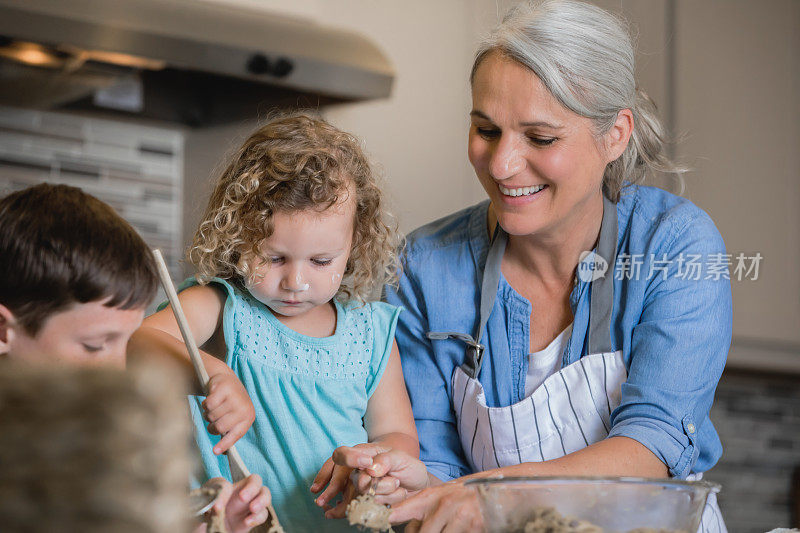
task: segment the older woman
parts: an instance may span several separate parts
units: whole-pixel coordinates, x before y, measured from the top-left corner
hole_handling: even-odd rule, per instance
[[[708,415],[730,343],[732,318],[730,283],[721,267],[726,266],[724,242],[709,217],[692,203],[658,189],[636,185],[649,171],[677,171],[664,154],[662,129],[651,102],[635,85],[633,48],[623,23],[598,7],[572,1],[546,1],[516,6],[478,51],[471,74],[473,100],[468,155],[489,200],[422,227],[409,236],[405,254],[405,271],[398,288],[386,292],[388,302],[403,306],[397,337],[428,475],[413,460],[393,453],[376,455],[370,473],[392,473],[409,492],[429,487],[394,508],[392,521],[420,520],[424,531],[472,529],[481,526],[474,493],[458,482],[466,475],[612,475],[695,478],[716,464],[723,449]],[[726,531],[713,495],[703,514],[703,531]]]

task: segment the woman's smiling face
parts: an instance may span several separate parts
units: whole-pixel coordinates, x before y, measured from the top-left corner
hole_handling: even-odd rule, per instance
[[[563,107],[551,94],[533,72],[498,52],[491,52],[477,68],[472,85],[473,105],[469,138],[469,158],[481,183],[489,196],[500,225],[511,235],[551,234],[570,227],[587,207],[600,200],[603,175],[607,163],[611,161],[594,133],[592,120],[578,115]]]

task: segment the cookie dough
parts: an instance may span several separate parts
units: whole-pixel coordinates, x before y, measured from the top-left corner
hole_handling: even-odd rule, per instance
[[[374,490],[370,489],[368,493],[358,496],[349,503],[346,510],[346,515],[350,525],[355,525],[362,529],[368,529],[374,532],[381,532],[386,531],[393,533],[389,519],[391,512],[390,507],[375,502]]]
[[[564,516],[551,507],[534,509],[531,516],[526,523],[522,531],[525,533],[604,533],[604,529],[587,521]],[[683,531],[648,528],[637,528],[629,531],[628,533],[688,533]]]

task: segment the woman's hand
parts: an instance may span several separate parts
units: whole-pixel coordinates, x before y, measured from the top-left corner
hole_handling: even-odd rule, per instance
[[[245,434],[255,420],[255,413],[252,402],[245,388],[233,371],[223,363],[217,367],[216,373],[210,376],[208,387],[208,394],[202,405],[205,411],[205,417],[210,423],[208,427],[209,433],[223,435],[222,439],[213,447],[213,452],[219,455],[226,451]]]
[[[408,533],[438,533],[443,531],[462,532],[483,531],[483,520],[477,496],[477,491],[471,487],[464,486],[462,482],[449,482],[444,484],[426,489],[393,507],[390,517],[391,524],[397,524],[409,522],[404,531]]]
[[[268,489],[262,485],[261,477],[254,474],[233,484],[222,478],[213,478],[206,482],[203,486],[217,486],[221,489],[212,508],[207,512],[218,515],[222,514],[225,518],[226,530],[230,533],[246,533],[256,526],[265,522],[268,516],[267,507],[272,499]],[[202,533],[206,530],[204,524],[195,529],[195,533]]]

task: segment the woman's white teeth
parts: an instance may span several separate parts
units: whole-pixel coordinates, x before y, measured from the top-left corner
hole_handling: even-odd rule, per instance
[[[499,187],[501,191],[504,195],[515,197],[533,194],[539,191],[545,187],[545,185],[540,185],[538,186],[517,188],[515,189],[509,189],[501,186]]]

